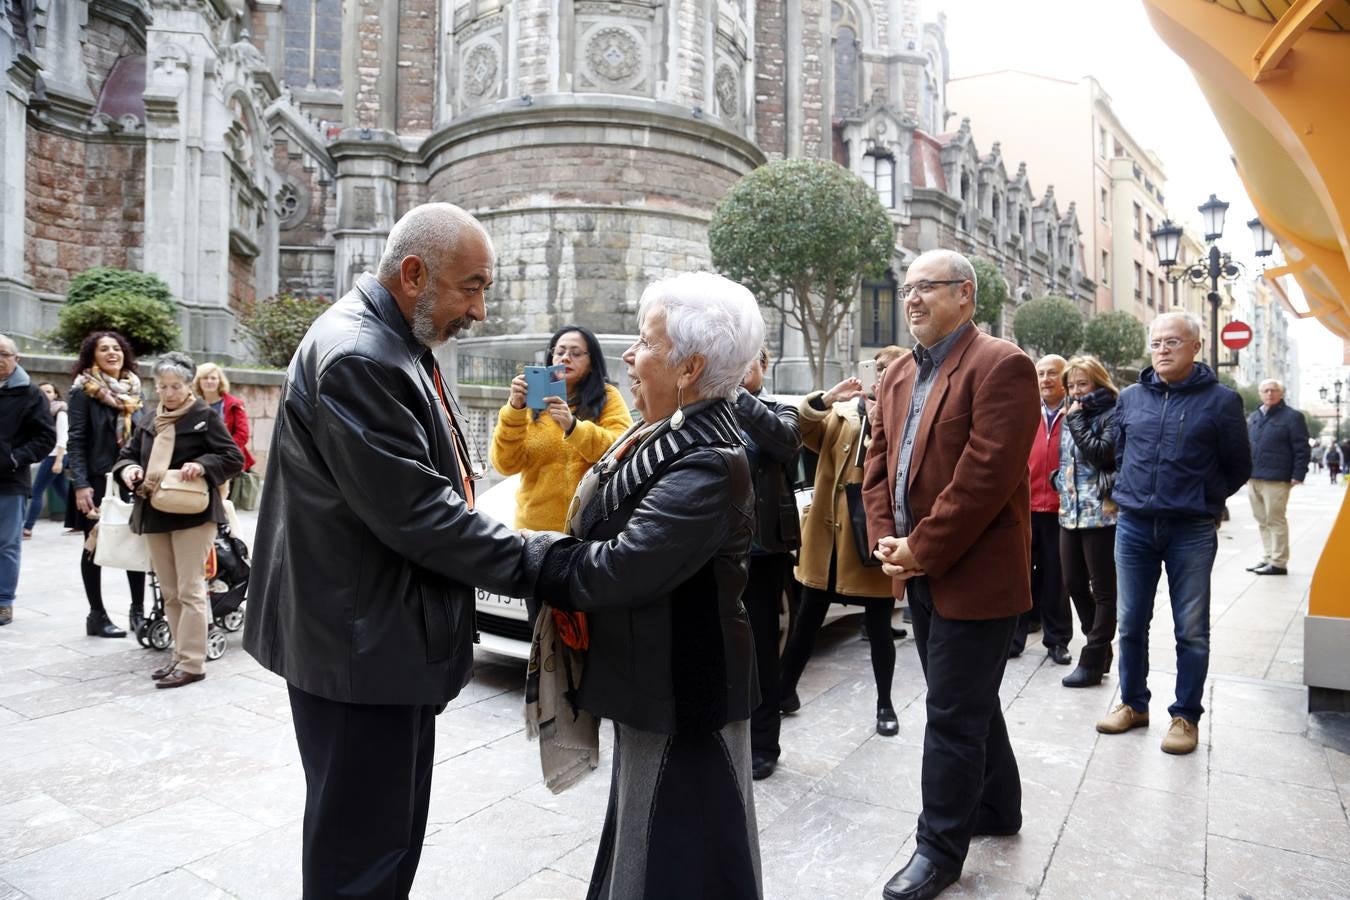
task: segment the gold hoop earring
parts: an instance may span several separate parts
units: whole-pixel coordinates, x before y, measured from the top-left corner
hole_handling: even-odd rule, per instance
[[[685,417],[682,407],[682,387],[677,387],[677,408],[670,418],[670,426],[672,430],[680,430],[683,426],[685,422]]]

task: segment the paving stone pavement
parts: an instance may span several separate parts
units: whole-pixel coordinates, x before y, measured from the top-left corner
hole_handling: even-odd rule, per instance
[[[1289,578],[1259,578],[1242,570],[1259,556],[1259,539],[1244,495],[1231,499],[1214,579],[1212,659],[1199,751],[1183,758],[1160,752],[1173,673],[1170,615],[1160,603],[1153,626],[1153,727],[1113,738],[1096,734],[1093,722],[1117,700],[1114,675],[1101,688],[1069,691],[1057,683],[1066,672],[1033,649],[1008,665],[1002,697],[1024,784],[1024,829],[1016,838],[977,838],[953,897],[1350,897],[1350,756],[1309,739],[1302,674],[1302,628],[1311,571],[1345,490],[1318,482],[1294,491],[1290,514],[1295,549]],[[44,521],[25,545],[17,618],[0,635],[0,900],[102,898],[291,898],[300,896],[299,859],[303,788],[284,684],[245,655],[235,635],[202,684],[171,692],[155,691],[147,675],[164,657],[127,641],[83,637],[85,607],[77,567],[79,539]],[[911,640],[900,643],[893,690],[902,728],[894,739],[876,736],[870,665],[856,616],[828,626],[801,684],[802,710],[783,722],[781,768],[755,788],[767,898],[879,898],[882,885],[913,850],[924,713],[922,676]],[[437,762],[426,845],[413,895],[424,898],[583,898],[607,798],[609,761],[573,791],[554,797],[541,784],[536,749],[522,734],[520,665],[481,654],[474,681],[437,721]],[[104,585],[115,620],[124,621],[128,588],[118,572],[107,572]]]

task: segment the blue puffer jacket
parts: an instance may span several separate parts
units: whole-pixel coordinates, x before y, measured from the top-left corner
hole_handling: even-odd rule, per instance
[[[1282,400],[1266,412],[1259,408],[1248,416],[1247,424],[1253,459],[1252,478],[1275,481],[1305,481],[1310,458],[1309,438],[1305,418],[1301,412],[1288,406]]]
[[[1177,385],[1168,385],[1148,366],[1140,374],[1138,383],[1123,390],[1117,405],[1117,480],[1111,497],[1124,512],[1165,518],[1220,517],[1226,500],[1249,479],[1252,467],[1248,437],[1241,399],[1236,392],[1220,384],[1211,368],[1198,362],[1189,377]]]

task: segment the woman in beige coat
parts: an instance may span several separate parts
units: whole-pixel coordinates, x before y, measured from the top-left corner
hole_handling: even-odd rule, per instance
[[[890,690],[896,657],[890,619],[894,609],[890,578],[878,567],[863,567],[849,518],[848,485],[861,485],[863,472],[860,465],[865,417],[871,397],[864,397],[859,379],[848,378],[826,391],[817,391],[804,398],[799,407],[799,422],[804,446],[818,454],[813,499],[804,519],[799,561],[794,574],[802,586],[801,606],[782,658],[781,709],[791,713],[800,708],[796,685],[813,651],[815,641],[831,602],[862,601],[877,692],[877,733],[888,736],[898,733],[898,721],[892,705]],[[892,345],[876,354],[877,376],[905,351]]]

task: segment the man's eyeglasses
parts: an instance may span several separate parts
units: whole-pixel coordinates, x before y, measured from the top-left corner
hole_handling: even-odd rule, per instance
[[[566,358],[579,359],[589,356],[588,351],[561,347],[554,347],[552,354],[553,359],[562,359]]]
[[[912,293],[916,291],[920,294],[926,296],[932,292],[936,286],[963,284],[967,279],[950,279],[946,280],[924,280],[908,284],[902,284],[897,289],[897,295],[900,300],[905,300]]]
[[[6,351],[0,351],[0,359],[8,359],[17,358],[19,354],[15,353]]]
[[[1178,348],[1186,342],[1184,339],[1176,337],[1170,337],[1165,339],[1149,341],[1148,347],[1151,352],[1155,352],[1161,349],[1165,348],[1169,350],[1174,350]]]

